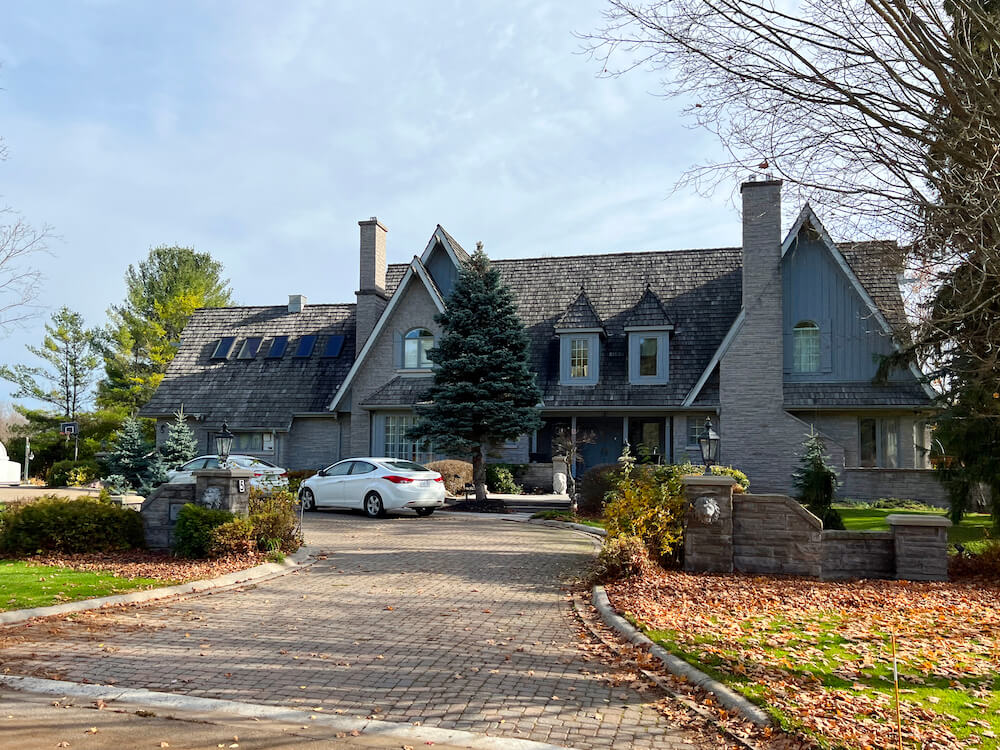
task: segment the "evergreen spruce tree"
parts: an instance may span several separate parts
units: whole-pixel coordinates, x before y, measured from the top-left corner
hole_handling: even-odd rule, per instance
[[[193,431],[187,423],[182,407],[180,411],[175,414],[175,421],[170,424],[166,442],[158,449],[165,467],[173,468],[192,460],[197,456],[197,440]]]
[[[838,484],[837,472],[828,464],[828,458],[825,454],[825,446],[820,436],[811,428],[803,444],[803,453],[800,459],[800,466],[793,474],[793,481],[797,491],[797,500],[821,520],[827,529],[844,529],[843,523],[839,515],[832,505]]]
[[[151,462],[152,447],[143,437],[140,421],[131,416],[124,421],[119,431],[115,433],[107,462],[111,474],[123,476],[132,488],[137,489],[147,485],[147,478]]]
[[[469,262],[462,268],[444,312],[434,317],[443,330],[439,345],[428,353],[435,366],[434,383],[427,395],[429,402],[416,407],[418,419],[409,436],[438,452],[471,456],[477,502],[486,500],[485,454],[491,445],[515,439],[542,426],[537,407],[542,397],[528,363],[528,342],[511,293],[479,244]]]

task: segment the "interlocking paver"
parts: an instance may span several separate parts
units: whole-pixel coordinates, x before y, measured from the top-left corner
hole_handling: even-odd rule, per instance
[[[145,608],[81,616],[72,622],[34,624],[20,628],[25,642],[10,644],[2,654],[9,671],[218,698],[322,709],[329,712],[539,740],[583,748],[625,748],[637,742],[654,749],[700,744],[656,709],[659,693],[612,684],[609,668],[580,651],[561,580],[582,572],[593,551],[590,541],[571,532],[475,517],[437,515],[428,519],[401,517],[373,521],[349,514],[309,514],[305,527],[310,548],[326,555],[314,566],[261,584]]]

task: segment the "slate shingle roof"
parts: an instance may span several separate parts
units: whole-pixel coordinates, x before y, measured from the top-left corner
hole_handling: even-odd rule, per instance
[[[623,322],[626,327],[637,326],[666,326],[672,324],[659,298],[648,286],[639,301],[626,315]]]
[[[264,428],[287,429],[294,414],[323,413],[353,363],[355,352],[355,304],[308,304],[301,313],[289,313],[286,306],[198,309],[183,331],[179,350],[154,396],[140,412],[140,416],[164,416],[172,414],[183,404],[186,413],[203,416],[209,424],[227,421],[229,426],[237,429]],[[264,340],[256,358],[244,361],[236,358],[243,341],[250,336],[261,336]],[[223,335],[236,338],[227,360],[211,360],[216,344]],[[299,340],[304,335],[318,335],[311,357],[299,358],[293,356]],[[272,339],[280,335],[289,336],[288,348],[281,359],[266,358]],[[343,347],[338,357],[323,357],[326,343],[332,334],[344,336]]]
[[[397,376],[380,388],[360,400],[361,407],[411,406],[421,400],[433,384],[433,377],[409,377]]]
[[[927,407],[929,403],[928,395],[918,383],[890,383],[883,385],[875,385],[869,382],[857,383],[833,383],[809,384],[785,383],[783,387],[784,408],[789,409],[796,407],[840,407],[909,406]]]
[[[581,288],[576,298],[555,322],[555,329],[603,329],[602,322],[596,313],[590,301],[584,288]]]
[[[839,243],[837,247],[863,286],[872,298],[898,337],[906,340],[908,325],[897,277],[901,267],[896,259],[901,256],[896,242],[875,241],[873,242]]]
[[[464,263],[470,261],[470,254],[458,243],[459,242],[438,223],[437,227],[448,240],[451,244],[457,255],[460,261]]]

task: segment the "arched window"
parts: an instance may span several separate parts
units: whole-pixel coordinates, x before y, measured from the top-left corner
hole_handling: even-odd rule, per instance
[[[817,324],[811,321],[801,321],[794,326],[793,333],[793,371],[800,373],[811,373],[819,371],[821,359],[820,348],[820,330]]]
[[[408,369],[420,369],[431,368],[432,364],[427,355],[428,351],[434,346],[434,338],[432,332],[423,328],[416,328],[406,333],[403,344],[403,368]]]

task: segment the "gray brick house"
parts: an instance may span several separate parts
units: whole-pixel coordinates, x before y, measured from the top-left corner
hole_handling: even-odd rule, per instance
[[[934,396],[912,370],[895,371],[886,385],[872,384],[879,356],[891,352],[906,323],[896,275],[886,264],[888,243],[834,244],[808,205],[782,236],[779,181],[764,181],[743,184],[743,239],[740,247],[493,260],[514,293],[530,340],[531,358],[542,392],[543,429],[494,450],[496,460],[545,466],[551,460],[553,432],[565,425],[593,438],[581,450],[585,467],[615,461],[625,443],[652,461],[697,460],[696,439],[708,415],[721,433],[721,459],[748,472],[755,491],[787,491],[802,438],[811,426],[823,434],[844,482],[843,495],[861,498],[891,496],[941,500],[944,495],[928,467],[928,433],[925,424]],[[160,440],[173,413],[183,405],[206,452],[224,419],[237,435],[236,448],[291,468],[317,468],[345,457],[371,454],[432,458],[404,437],[433,374],[426,353],[440,334],[433,318],[443,308],[467,253],[441,226],[436,227],[425,249],[408,263],[387,264],[385,227],[375,218],[360,222],[360,282],[355,304],[314,305],[294,294],[287,305],[198,310],[184,332],[179,351],[158,391],[140,414],[157,419]]]

